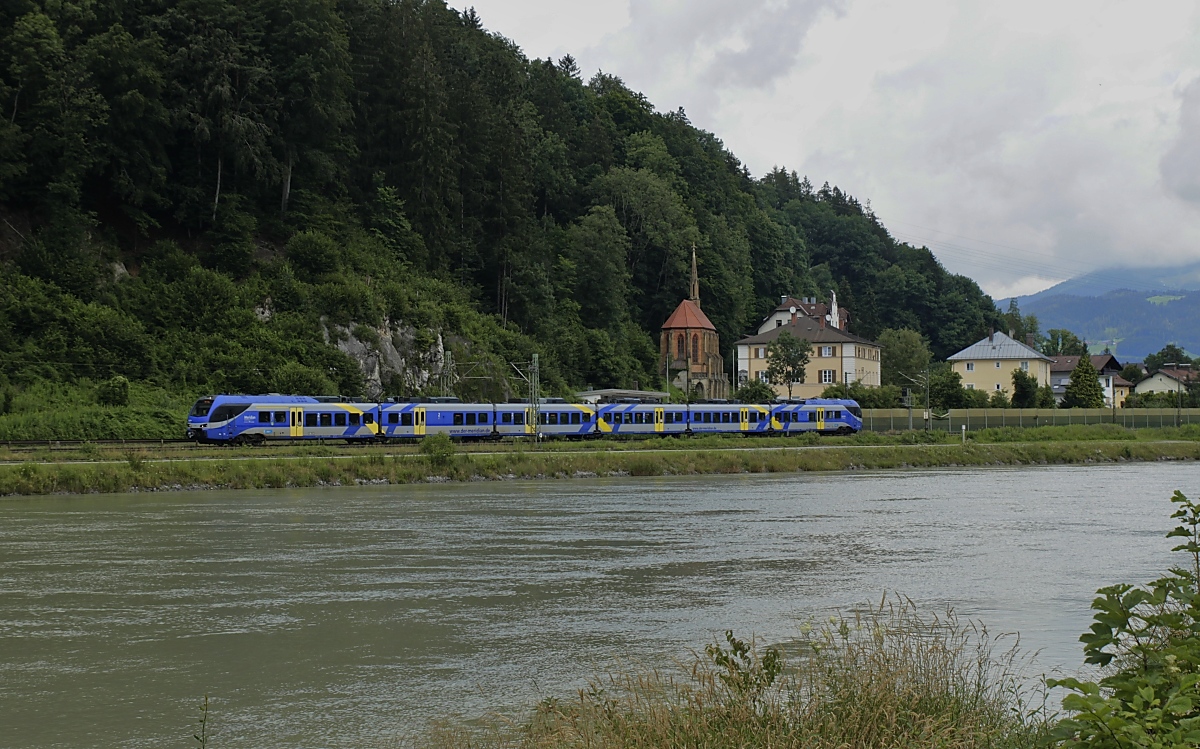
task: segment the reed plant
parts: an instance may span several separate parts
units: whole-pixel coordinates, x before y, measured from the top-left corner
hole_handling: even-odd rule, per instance
[[[484,730],[440,728],[425,743],[440,749],[508,747],[515,749],[649,749],[725,747],[801,749],[1015,749],[1043,743],[1049,724],[1043,693],[1027,691],[1029,660],[1014,639],[995,638],[984,626],[959,619],[953,612],[926,617],[907,599],[892,599],[872,608],[807,629],[795,643],[768,648],[727,634],[724,643],[714,644],[672,673],[654,669],[615,674],[596,680],[569,699],[546,699],[521,724],[495,724]]]

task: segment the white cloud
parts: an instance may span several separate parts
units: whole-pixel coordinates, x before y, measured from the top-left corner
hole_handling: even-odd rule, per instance
[[[535,0],[489,0],[474,3],[486,26],[515,39],[532,57],[574,55],[586,75],[600,68],[619,76],[665,111],[684,107],[695,124],[714,132],[757,174],[783,164],[821,182],[827,180],[870,202],[885,224],[905,240],[928,244],[951,270],[968,274],[997,295],[1106,266],[1161,265],[1200,259],[1200,74],[1200,5],[1186,0],[1160,0],[1156,3],[1013,0],[1003,3],[864,0],[640,0],[588,3]]]

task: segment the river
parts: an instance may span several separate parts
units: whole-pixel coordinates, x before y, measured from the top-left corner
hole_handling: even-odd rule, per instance
[[[1089,625],[1092,593],[1103,584],[1151,580],[1171,563],[1167,531],[1172,490],[1200,491],[1195,463],[461,484],[455,485],[21,498],[0,501],[0,744],[6,747],[190,746],[203,695],[211,696],[212,747],[393,747],[438,717],[474,718],[494,710],[513,715],[547,694],[568,694],[590,675],[629,662],[665,664],[719,637],[725,628],[782,642],[804,621],[898,590],[932,612],[947,604],[998,631],[1020,630],[1025,647],[1041,650],[1041,669],[1074,673],[1082,661],[1076,637]]]

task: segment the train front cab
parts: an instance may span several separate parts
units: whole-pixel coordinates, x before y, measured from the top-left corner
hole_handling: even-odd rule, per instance
[[[252,396],[224,395],[199,400],[189,415],[189,437],[217,443],[245,443],[260,444],[270,440],[297,439],[372,439],[377,431],[376,416],[377,409],[374,403],[335,402],[331,399],[322,399],[303,396],[286,396],[274,395]],[[206,402],[211,408],[210,412],[199,416]]]

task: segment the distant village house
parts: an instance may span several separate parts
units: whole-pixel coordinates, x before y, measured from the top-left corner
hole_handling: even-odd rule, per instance
[[[982,390],[990,393],[1003,392],[1011,398],[1013,388],[1012,381],[1012,372],[1018,369],[1034,376],[1040,386],[1050,385],[1052,359],[1033,348],[1032,341],[1023,343],[1001,332],[993,332],[986,337],[948,358],[953,370],[961,375],[963,388]]]

